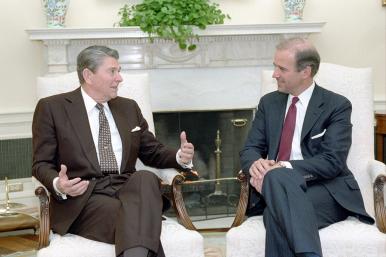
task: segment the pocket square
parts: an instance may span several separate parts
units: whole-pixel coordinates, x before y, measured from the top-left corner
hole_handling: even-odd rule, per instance
[[[325,128],[321,133],[318,134],[311,137],[311,139],[315,139],[321,137],[325,134],[326,130]]]
[[[139,131],[142,129],[138,126],[137,126],[130,131],[133,132]]]

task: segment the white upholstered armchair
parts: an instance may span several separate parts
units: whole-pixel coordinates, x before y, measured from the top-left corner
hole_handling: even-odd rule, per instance
[[[362,193],[367,212],[376,219],[376,225],[369,225],[359,222],[356,218],[350,217],[343,221],[320,230],[323,257],[386,257],[386,219],[384,196],[384,184],[386,180],[386,169],[384,163],[374,160],[374,123],[372,83],[371,70],[367,68],[351,68],[323,62],[315,79],[317,84],[328,89],[346,96],[352,102],[352,122],[353,126],[352,143],[347,162],[350,169],[358,181]],[[263,257],[265,250],[265,231],[262,216],[251,217],[243,221],[246,205],[247,195],[243,195],[244,204],[239,206],[238,214],[233,225],[226,235],[227,257]],[[273,71],[262,71],[262,95],[277,89],[276,83],[271,77]],[[248,182],[244,179],[244,185],[246,188]]]
[[[68,234],[61,236],[50,231],[49,218],[48,198],[46,189],[37,182],[36,194],[39,198],[40,202],[40,222],[39,245],[38,257],[111,257],[115,256],[115,252],[114,245],[93,241],[76,235]],[[203,238],[198,232],[188,229],[171,219],[168,218],[162,222],[161,240],[166,257],[204,257]],[[154,125],[150,102],[150,93],[147,73],[131,74],[121,73],[123,80],[118,91],[118,95],[136,100],[144,116],[148,123],[150,131],[154,132]],[[55,94],[67,92],[76,88],[79,86],[78,78],[76,72],[73,72],[53,77],[39,77],[37,80],[37,95],[38,99]],[[185,220],[191,221],[187,217],[186,211],[182,201],[182,197],[179,184],[183,182],[183,176],[173,169],[166,169],[164,170],[159,170],[155,173],[160,177],[164,184],[170,185],[172,189],[172,198],[174,207],[181,223],[187,227],[191,224],[184,223]],[[143,169],[144,165],[138,160],[136,167],[138,170]],[[155,170],[147,166],[145,169],[155,172]]]

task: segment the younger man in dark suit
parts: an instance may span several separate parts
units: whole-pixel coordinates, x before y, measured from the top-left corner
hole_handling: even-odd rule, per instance
[[[94,240],[115,244],[117,255],[127,257],[164,256],[160,240],[162,213],[162,203],[159,178],[151,172],[134,170],[136,161],[139,157],[144,164],[160,168],[191,168],[194,151],[193,145],[187,141],[185,133],[181,133],[181,146],[178,151],[170,149],[161,144],[148,129],[148,125],[135,101],[117,96],[118,85],[122,80],[118,60],[119,56],[117,51],[104,46],[90,46],[79,53],[77,60],[77,70],[80,83],[80,87],[74,91],[41,99],[37,105],[33,120],[33,175],[51,192],[50,207],[51,213],[50,217],[51,227],[53,231],[62,235],[69,232]]]
[[[263,214],[266,231],[266,257],[322,256],[322,253],[318,229],[343,220],[350,216],[357,216],[361,221],[372,224],[374,220],[366,213],[358,184],[346,164],[347,157],[351,143],[351,135],[352,125],[350,120],[352,107],[349,99],[316,85],[313,79],[319,68],[320,58],[316,49],[309,41],[301,38],[292,38],[278,45],[275,53],[273,78],[277,80],[278,90],[261,97],[253,124],[244,147],[240,154],[243,171],[250,176],[251,193],[247,214],[252,215]]]

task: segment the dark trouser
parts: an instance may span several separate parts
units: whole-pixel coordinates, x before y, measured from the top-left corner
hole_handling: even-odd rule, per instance
[[[87,238],[98,241],[115,244],[116,254],[118,256],[126,249],[138,246],[144,247],[154,252],[158,253],[157,257],[164,257],[164,253],[160,242],[160,238],[162,221],[162,200],[159,180],[157,176],[147,171],[138,171],[131,175],[112,175],[101,178],[98,180],[93,192],[86,205],[76,220],[72,225],[69,232]]]
[[[310,252],[315,253],[322,256],[321,246],[318,229],[322,228],[345,219],[348,217],[348,212],[338,204],[323,185],[319,184],[312,184],[307,186],[302,176],[301,176],[293,170],[284,168],[278,168],[267,173],[264,179],[262,193],[266,206],[264,210],[264,222],[266,229],[266,240],[265,257],[291,257],[301,253]]]

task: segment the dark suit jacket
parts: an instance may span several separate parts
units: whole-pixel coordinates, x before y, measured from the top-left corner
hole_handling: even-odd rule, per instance
[[[291,160],[294,172],[300,173],[305,179],[308,185],[315,183],[323,183],[338,203],[365,222],[371,223],[375,222],[365,211],[362,197],[356,180],[347,166],[346,162],[351,143],[352,126],[351,121],[351,113],[352,109],[350,101],[342,96],[322,88],[316,85],[310,100],[306,113],[301,135],[301,149],[304,160]],[[253,162],[261,158],[276,159],[285,115],[288,94],[276,91],[263,96],[260,101],[253,124],[244,148],[240,153],[242,169],[249,176],[249,169]],[[251,198],[252,203],[259,199],[256,191],[252,191]],[[314,139],[310,138],[321,133],[326,130],[323,136]]]
[[[73,222],[77,217],[91,194],[96,183],[96,179],[102,176],[96,152],[83,99],[79,88],[74,91],[45,98],[39,101],[35,110],[32,127],[33,137],[33,165],[32,169],[33,175],[51,192],[50,207],[50,214],[51,226],[54,231],[60,234],[66,233]],[[123,151],[122,155],[121,174],[128,177],[130,173],[135,172],[135,164],[138,157],[147,165],[160,168],[181,168],[176,161],[176,151],[167,148],[156,140],[153,134],[148,131],[148,126],[136,102],[126,98],[118,97],[108,102],[121,138]],[[70,197],[64,201],[56,195],[52,184],[60,169],[60,164],[65,164],[68,170],[67,174],[70,179],[77,177],[91,181],[86,192],[82,195],[74,198]],[[132,132],[130,131],[137,126],[141,127],[140,131]]]

